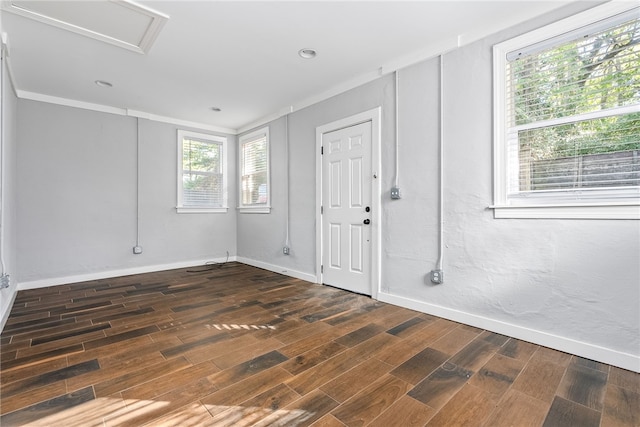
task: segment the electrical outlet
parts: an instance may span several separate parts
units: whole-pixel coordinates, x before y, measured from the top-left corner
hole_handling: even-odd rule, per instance
[[[133,254],[141,254],[142,252],[142,247],[140,246],[134,246],[133,249]]]
[[[290,251],[290,248],[288,246],[284,246],[283,249],[283,254],[285,255],[289,255]]]
[[[443,271],[441,270],[432,270],[430,273],[430,278],[431,282],[435,284],[439,284],[443,283]]]
[[[390,191],[391,200],[392,199],[399,199],[401,198],[400,189],[397,187],[392,187]]]

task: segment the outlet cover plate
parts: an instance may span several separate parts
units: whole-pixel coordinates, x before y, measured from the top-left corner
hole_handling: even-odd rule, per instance
[[[441,270],[432,270],[430,273],[430,279],[432,283],[437,284],[442,284],[443,282],[443,271]]]
[[[399,199],[401,198],[400,189],[397,187],[393,187],[392,189],[391,187],[390,193],[391,199]]]

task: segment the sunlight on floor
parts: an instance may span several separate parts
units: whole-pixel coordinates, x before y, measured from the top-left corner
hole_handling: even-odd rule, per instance
[[[113,426],[137,426],[142,425],[190,427],[203,426],[232,426],[236,427],[251,426],[295,426],[313,417],[314,413],[298,409],[289,410],[254,407],[192,404],[183,407],[172,409],[170,401],[161,401],[109,398],[98,398],[71,408],[45,416],[31,422],[19,425],[28,426],[100,427]]]
[[[282,409],[274,410],[268,408],[256,407],[246,407],[234,406],[230,407],[206,405],[209,411],[216,414],[213,419],[213,425],[218,426],[232,426],[236,427],[255,426],[294,426],[311,418],[315,414],[302,410],[286,410]]]

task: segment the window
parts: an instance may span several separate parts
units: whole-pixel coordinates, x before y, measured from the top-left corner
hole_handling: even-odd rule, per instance
[[[222,137],[180,130],[178,130],[178,198],[177,209],[179,213],[218,212],[227,212],[226,153],[226,138]]]
[[[248,213],[270,213],[269,142],[269,132],[268,128],[264,128],[257,131],[244,135],[239,138],[239,152],[240,192],[239,196],[240,204],[240,211]]]
[[[495,46],[494,50],[495,126],[495,216],[527,218],[640,218],[640,72],[640,9],[621,4],[607,4]]]

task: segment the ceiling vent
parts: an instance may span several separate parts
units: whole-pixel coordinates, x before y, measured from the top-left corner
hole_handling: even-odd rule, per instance
[[[2,2],[2,9],[6,11],[27,17],[47,24],[143,54],[148,52],[169,17],[139,4],[126,0],[68,1],[30,1],[12,0]]]

